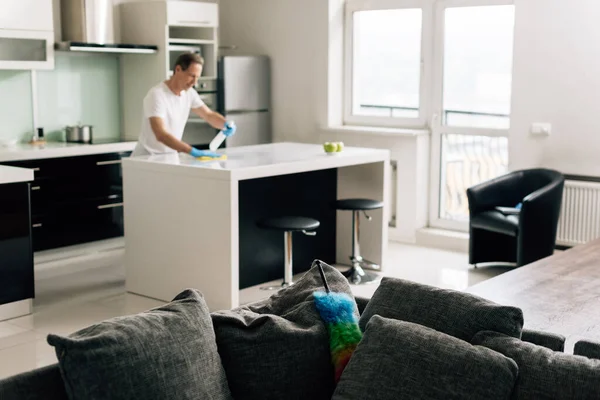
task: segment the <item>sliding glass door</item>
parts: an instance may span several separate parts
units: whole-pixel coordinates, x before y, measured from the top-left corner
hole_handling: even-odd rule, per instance
[[[466,188],[506,173],[508,165],[508,130],[510,126],[510,115],[514,21],[514,7],[510,1],[460,0],[447,0],[437,2],[435,13],[433,103],[431,119],[432,139],[431,159],[432,163],[430,226],[458,230],[467,230],[468,212]]]

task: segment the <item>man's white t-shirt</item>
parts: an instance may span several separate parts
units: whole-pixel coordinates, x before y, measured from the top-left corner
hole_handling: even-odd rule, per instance
[[[143,102],[143,117],[141,130],[137,145],[132,155],[133,156],[166,153],[175,153],[176,151],[158,141],[151,127],[149,117],[159,117],[163,119],[165,129],[176,138],[181,140],[191,109],[200,107],[204,104],[199,95],[193,87],[183,92],[178,96],[171,91],[164,81],[150,89]]]

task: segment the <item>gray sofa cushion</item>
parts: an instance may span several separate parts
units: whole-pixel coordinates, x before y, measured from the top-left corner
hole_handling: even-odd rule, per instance
[[[68,399],[58,364],[51,365],[26,372],[1,380],[0,381],[0,399],[3,400],[17,399],[22,400],[64,400]]]
[[[579,355],[595,359],[600,359],[600,343],[592,341],[586,340],[580,340],[575,343],[573,352],[575,355]]]
[[[171,303],[136,315],[113,318],[83,329],[68,336],[48,335],[48,343],[55,347],[67,393],[71,399],[206,399],[231,399],[223,368],[217,350],[213,327],[208,308],[200,292],[193,290],[186,290],[178,295]]]
[[[442,289],[405,280],[385,277],[362,313],[359,324],[363,332],[370,318],[376,314],[385,317],[416,323],[436,330],[469,342],[477,332],[484,330],[492,330],[520,338],[523,324],[523,313],[519,308],[500,305],[474,295],[447,289]]]
[[[518,400],[534,399],[538,400],[551,399],[598,399],[600,395],[600,360],[591,360],[584,357],[555,352],[544,347],[529,343],[495,332],[479,332],[471,342],[476,345],[481,345],[503,354],[516,361],[519,368],[519,375],[516,386],[514,398]]]
[[[563,335],[547,332],[533,330],[527,329],[523,329],[522,333],[521,340],[541,346],[542,346],[554,351],[564,352],[564,347],[566,339]]]
[[[386,318],[375,315],[370,319],[363,337],[341,377],[332,400],[376,399],[381,400],[412,399],[468,399],[472,400],[509,399],[516,380],[518,369],[514,361],[485,347],[475,346],[456,338],[420,325]]]
[[[218,347],[233,397],[237,400],[246,399],[330,399],[334,389],[334,369],[330,353],[328,332],[314,304],[313,294],[314,290],[323,290],[323,284],[317,267],[313,267],[292,286],[281,290],[264,301],[232,310],[212,312]],[[347,279],[336,269],[325,264],[324,271],[329,285],[332,291],[345,293],[353,298]],[[355,309],[356,319],[359,311]]]

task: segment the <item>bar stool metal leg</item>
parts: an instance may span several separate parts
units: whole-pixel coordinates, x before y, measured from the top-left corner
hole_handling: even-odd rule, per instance
[[[353,263],[358,262],[363,258],[360,255],[360,243],[359,239],[360,235],[359,231],[360,227],[360,218],[359,211],[356,210],[352,212],[352,255],[351,259]]]
[[[284,287],[292,285],[293,275],[293,269],[292,246],[292,232],[287,230],[284,234],[284,251],[285,261],[284,280],[282,283],[282,287]]]
[[[350,258],[352,266],[349,270],[344,272],[344,274],[352,284],[363,284],[372,283],[378,280],[378,276],[374,274],[364,271],[363,267],[379,269],[378,265],[363,259],[360,254],[360,210],[353,210],[352,215],[352,254]]]
[[[352,261],[357,263],[363,268],[375,270],[379,270],[381,269],[380,265],[368,260],[364,259],[360,254],[359,235],[360,216],[360,212],[361,211],[357,210],[353,212],[353,242],[352,257]],[[368,216],[364,210],[363,212],[368,221],[372,220],[372,217]]]
[[[292,231],[284,231],[284,279],[281,285],[277,286],[271,286],[261,287],[262,290],[278,290],[285,287],[291,286],[293,283],[293,258],[292,249],[293,245],[292,240]]]

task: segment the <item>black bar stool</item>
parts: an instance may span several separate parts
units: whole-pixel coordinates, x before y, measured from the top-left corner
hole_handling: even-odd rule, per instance
[[[315,219],[296,216],[284,216],[282,217],[277,217],[265,218],[258,221],[257,225],[262,228],[275,230],[284,231],[284,254],[285,258],[284,267],[284,279],[281,286],[260,287],[264,290],[275,290],[292,285],[293,268],[292,253],[292,233],[299,231],[308,236],[316,236],[315,230],[320,226],[320,222]]]
[[[383,207],[383,202],[370,199],[355,198],[343,199],[335,201],[335,208],[338,210],[352,210],[352,254],[350,258],[353,267],[343,273],[352,284],[361,284],[372,283],[379,279],[377,275],[372,273],[366,272],[363,268],[378,270],[381,269],[379,265],[363,258],[360,254],[359,232],[360,218],[361,210],[369,222],[373,218],[366,214],[367,210],[379,209]]]

